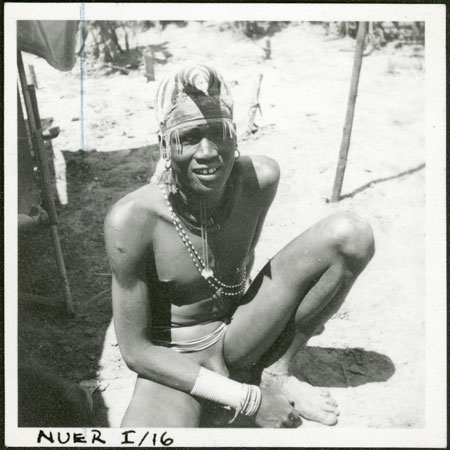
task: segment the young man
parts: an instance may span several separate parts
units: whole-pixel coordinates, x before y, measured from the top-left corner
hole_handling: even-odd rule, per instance
[[[223,79],[213,68],[193,65],[163,79],[157,93],[156,110],[160,126],[161,150],[166,169],[159,184],[151,183],[128,195],[115,204],[105,220],[105,240],[113,275],[112,289],[114,324],[120,348],[126,364],[138,375],[133,396],[122,423],[126,427],[198,427],[204,400],[212,401],[254,418],[256,425],[262,427],[299,427],[303,418],[329,425],[335,425],[339,414],[336,403],[326,390],[315,388],[289,374],[289,364],[296,352],[337,311],[354,282],[374,254],[373,234],[369,225],[354,214],[340,213],[323,220],[293,240],[268,263],[249,286],[248,278],[264,220],[277,190],[280,170],[274,160],[264,157],[239,157],[232,113],[232,99]],[[254,368],[256,363],[263,369],[259,386],[233,381],[229,374]]]

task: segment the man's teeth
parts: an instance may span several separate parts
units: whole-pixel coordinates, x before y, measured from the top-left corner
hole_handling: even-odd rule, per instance
[[[198,169],[195,171],[199,174],[204,175],[208,175],[213,174],[217,172],[218,168],[209,168],[207,169]]]

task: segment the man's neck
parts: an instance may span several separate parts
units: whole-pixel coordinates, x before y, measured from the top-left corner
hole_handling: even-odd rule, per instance
[[[219,191],[210,192],[201,195],[185,189],[178,187],[178,193],[184,204],[188,212],[194,215],[197,215],[201,208],[202,204],[206,207],[207,212],[212,212],[216,211],[220,204],[223,202],[226,188],[224,187]]]

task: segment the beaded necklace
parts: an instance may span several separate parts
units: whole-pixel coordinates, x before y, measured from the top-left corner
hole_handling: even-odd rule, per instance
[[[198,253],[183,227],[180,219],[174,210],[164,186],[160,184],[161,191],[165,199],[171,216],[172,222],[179,236],[186,248],[193,262],[200,274],[212,288],[216,290],[220,289],[225,296],[238,296],[244,293],[246,286],[246,281],[247,277],[246,268],[244,267],[242,280],[238,283],[234,284],[227,284],[217,278],[209,265],[208,238],[208,233],[206,207],[204,201],[201,201],[200,210],[200,223],[202,246],[202,258]]]
[[[230,181],[227,185],[223,195],[223,198],[219,205],[215,208],[216,211],[214,219],[205,215],[203,222],[208,231],[217,231],[228,218],[232,210],[234,202],[234,189],[232,180],[233,172],[230,176]],[[178,188],[176,193],[171,193],[170,189],[168,189],[168,194],[170,198],[170,202],[173,209],[177,211],[177,215],[180,219],[185,227],[190,231],[201,232],[201,226],[199,218],[190,213],[187,197]],[[201,217],[201,200],[198,205]]]

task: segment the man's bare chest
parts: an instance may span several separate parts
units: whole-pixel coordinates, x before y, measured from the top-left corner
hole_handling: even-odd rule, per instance
[[[247,207],[241,204],[234,208],[228,219],[217,229],[208,230],[207,238],[202,236],[200,230],[192,230],[185,224],[181,223],[181,227],[175,227],[170,218],[160,221],[156,227],[153,242],[154,280],[163,284],[168,288],[178,291],[197,293],[200,288],[205,287],[205,282],[200,273],[202,269],[207,263],[216,277],[225,283],[233,284],[242,279],[247,257],[254,237],[259,214],[257,207]]]

